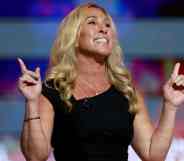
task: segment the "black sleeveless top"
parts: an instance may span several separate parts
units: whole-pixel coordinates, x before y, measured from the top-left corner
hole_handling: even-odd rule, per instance
[[[53,131],[52,135],[51,144],[54,149],[54,154],[56,161],[72,161],[76,160],[85,161],[128,161],[128,146],[131,142],[133,135],[133,123],[134,115],[128,112],[129,104],[127,98],[123,96],[123,94],[117,90],[112,85],[109,89],[98,95],[93,97],[76,100],[72,95],[71,100],[73,107],[72,112],[68,112],[67,108],[64,103],[59,96],[59,92],[53,88],[52,82],[43,83],[42,94],[50,101],[53,106],[55,114],[54,121]]]

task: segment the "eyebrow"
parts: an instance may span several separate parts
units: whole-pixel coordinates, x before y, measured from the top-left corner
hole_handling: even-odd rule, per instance
[[[89,16],[84,19],[86,20],[93,18],[98,18],[95,16]]]
[[[88,18],[87,16],[85,20],[87,20],[93,18],[97,19],[97,16],[88,16]],[[109,21],[110,22],[109,18],[107,17],[105,17],[104,21]]]

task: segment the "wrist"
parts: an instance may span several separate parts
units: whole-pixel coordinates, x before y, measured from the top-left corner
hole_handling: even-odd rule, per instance
[[[36,105],[36,107],[39,103],[39,98],[35,99],[27,99],[25,100],[26,104],[31,105]]]
[[[32,117],[26,118],[25,117],[24,122],[28,122],[34,120],[40,120],[40,116],[34,116],[36,117]]]
[[[178,109],[178,107],[172,103],[166,100],[164,102],[164,107],[169,110],[176,112]]]
[[[26,120],[28,118],[32,118],[40,116],[39,109],[39,100],[37,99],[33,100],[26,100],[26,105],[25,116]]]

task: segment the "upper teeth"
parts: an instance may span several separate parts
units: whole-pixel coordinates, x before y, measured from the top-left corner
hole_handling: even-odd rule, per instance
[[[94,41],[98,42],[102,42],[106,43],[107,41],[107,39],[103,38],[98,38]]]

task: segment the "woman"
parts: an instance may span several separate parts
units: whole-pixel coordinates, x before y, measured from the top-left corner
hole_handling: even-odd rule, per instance
[[[75,9],[62,21],[58,35],[54,43],[51,58],[50,64],[45,80],[42,84],[40,76],[40,69],[38,68],[34,71],[29,71],[22,60],[18,59],[22,71],[22,75],[19,80],[18,86],[23,95],[26,99],[26,108],[25,119],[21,139],[21,143],[22,151],[27,161],[42,161],[47,159],[52,149],[56,160],[61,161],[81,160],[82,161],[127,161],[128,157],[127,150],[130,143],[142,160],[163,161],[165,158],[169,148],[173,134],[174,123],[177,109],[181,106],[184,101],[184,91],[175,90],[172,85],[175,83],[178,85],[184,85],[184,77],[177,74],[179,69],[180,64],[176,64],[172,75],[168,82],[164,85],[163,92],[164,97],[162,114],[157,128],[154,129],[140,93],[133,87],[130,76],[126,68],[122,63],[121,56],[121,49],[118,42],[115,27],[111,18],[104,9],[94,4],[87,4],[79,6]]]

